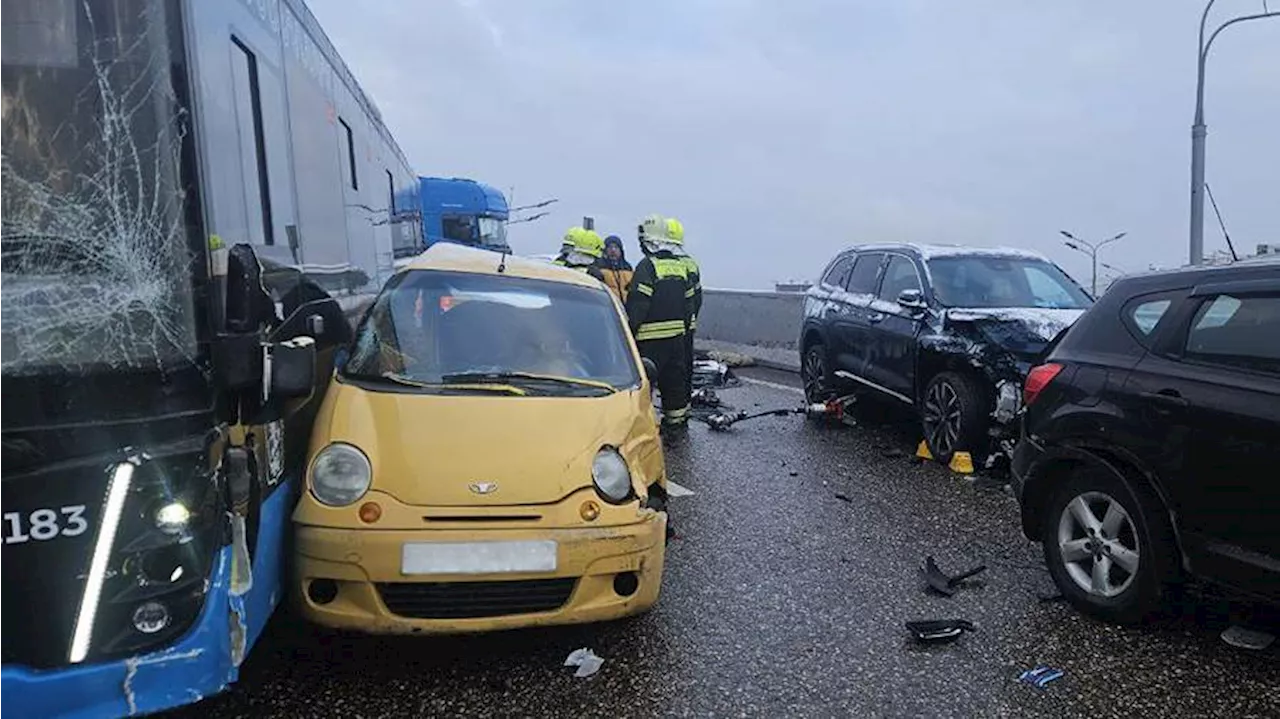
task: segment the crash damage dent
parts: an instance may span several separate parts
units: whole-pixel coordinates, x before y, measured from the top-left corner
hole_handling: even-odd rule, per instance
[[[246,632],[244,596],[218,591],[227,589],[232,569],[232,552],[229,546],[219,553],[206,593],[209,598],[202,618],[190,634],[179,643],[160,651],[129,657],[123,661],[125,675],[119,687],[129,716],[144,715],[162,709],[193,703],[223,691],[238,678],[238,668],[243,658]],[[238,641],[241,650],[235,650]]]
[[[1011,430],[1021,410],[1021,387],[1029,370],[1040,360],[1052,341],[1071,325],[1084,311],[1043,308],[949,309],[929,322],[919,340],[922,367],[927,367],[925,377],[937,371],[967,371],[985,379],[992,393],[991,414],[999,430]]]

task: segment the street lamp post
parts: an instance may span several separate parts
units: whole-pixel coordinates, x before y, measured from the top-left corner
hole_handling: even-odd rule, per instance
[[[1098,253],[1102,247],[1117,241],[1126,236],[1127,232],[1121,232],[1111,238],[1095,243],[1091,243],[1077,238],[1068,231],[1063,230],[1059,233],[1068,239],[1063,243],[1068,247],[1090,256],[1092,265],[1091,291],[1093,296],[1097,298]]]
[[[1199,30],[1199,45],[1198,50],[1196,104],[1192,130],[1190,233],[1189,254],[1190,264],[1200,264],[1203,260],[1204,200],[1205,168],[1205,146],[1207,130],[1204,120],[1204,91],[1206,63],[1210,47],[1219,34],[1229,26],[1242,22],[1280,16],[1280,11],[1270,11],[1237,17],[1222,24],[1205,41],[1205,30],[1209,12],[1217,0],[1209,0],[1203,12]]]

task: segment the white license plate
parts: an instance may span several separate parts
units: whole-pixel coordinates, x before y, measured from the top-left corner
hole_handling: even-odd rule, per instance
[[[432,574],[469,574],[549,572],[557,570],[557,542],[548,540],[534,541],[444,543],[405,543],[402,548],[402,574],[409,575]]]

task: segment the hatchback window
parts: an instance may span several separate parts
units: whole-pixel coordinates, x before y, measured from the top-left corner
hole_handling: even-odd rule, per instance
[[[1141,303],[1132,309],[1131,317],[1134,326],[1143,336],[1150,336],[1163,316],[1171,305],[1171,300],[1164,299]]]
[[[859,255],[853,267],[847,286],[848,292],[856,294],[871,294],[875,292],[876,280],[883,255],[882,253]]]
[[[1271,372],[1280,372],[1280,295],[1258,295],[1242,296],[1220,295],[1202,303],[1193,319],[1186,343],[1186,356],[1203,361]]]
[[[843,288],[848,278],[848,274],[853,264],[853,257],[849,256],[845,256],[838,259],[822,279],[822,283],[834,287]]]
[[[389,377],[434,385],[449,382],[452,376],[481,374],[498,375],[521,373],[585,380],[621,389],[638,385],[639,377],[622,322],[608,291],[561,283],[515,277],[419,270],[406,272],[389,282],[360,325],[344,375],[352,378],[375,380]],[[555,386],[543,382],[537,390]],[[562,383],[560,388],[574,391],[572,386]]]
[[[907,258],[899,255],[891,255],[882,281],[879,298],[890,301],[896,301],[901,292],[908,289],[921,290],[920,280],[914,262]]]

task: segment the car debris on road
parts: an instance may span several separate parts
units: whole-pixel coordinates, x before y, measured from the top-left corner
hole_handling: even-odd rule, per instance
[[[954,576],[949,576],[941,572],[932,556],[927,556],[923,570],[923,574],[930,588],[940,594],[950,597],[956,593],[958,585],[965,580],[983,572],[988,568],[983,564]]]
[[[578,678],[587,678],[597,673],[604,663],[604,659],[595,654],[593,650],[586,648],[580,648],[575,650],[566,658],[564,666],[578,667],[574,675]]]
[[[1019,677],[1019,681],[1036,686],[1038,688],[1044,689],[1049,683],[1063,677],[1064,671],[1046,666],[1042,666],[1031,670],[1024,671]]]
[[[976,627],[971,621],[962,619],[909,621],[903,624],[914,636],[919,642],[938,644],[954,642],[966,631],[971,632],[976,631]]]

